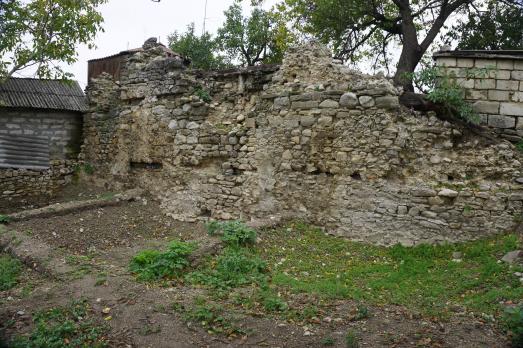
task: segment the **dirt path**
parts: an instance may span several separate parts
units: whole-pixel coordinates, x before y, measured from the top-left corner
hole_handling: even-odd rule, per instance
[[[177,238],[188,240],[204,238],[206,234],[202,225],[177,223],[163,216],[155,202],[145,200],[120,206],[77,212],[64,216],[30,220],[10,224],[8,229],[26,237],[17,248],[48,250],[49,257],[40,260],[57,275],[52,279],[35,272],[21,283],[21,287],[30,284],[34,287],[29,294],[21,295],[20,288],[1,294],[5,296],[0,311],[0,322],[11,320],[15,322],[4,334],[8,336],[27,331],[31,324],[30,314],[38,309],[64,305],[73,299],[86,299],[100,321],[110,324],[110,346],[119,347],[320,347],[328,345],[346,347],[345,338],[349,329],[358,333],[360,346],[369,347],[506,347],[506,341],[491,325],[468,316],[455,317],[446,322],[435,321],[415,315],[404,308],[394,306],[370,307],[370,317],[360,320],[352,320],[350,314],[358,304],[347,300],[333,302],[321,307],[322,311],[309,321],[288,320],[285,316],[244,309],[226,299],[216,298],[213,291],[178,283],[152,285],[136,282],[128,272],[129,259],[139,250],[164,245],[166,240]],[[196,299],[202,297],[221,304],[235,320],[235,324],[248,334],[231,337],[210,333],[198,323],[187,319],[179,308],[190,308]],[[298,310],[319,300],[311,296],[289,294],[289,303]],[[109,307],[108,313],[101,312]]]

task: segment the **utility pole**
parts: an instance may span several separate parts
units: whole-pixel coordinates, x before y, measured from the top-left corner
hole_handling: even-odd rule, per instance
[[[206,32],[206,26],[207,12],[207,8],[208,0],[205,0],[204,16],[203,21],[203,26],[202,37]]]

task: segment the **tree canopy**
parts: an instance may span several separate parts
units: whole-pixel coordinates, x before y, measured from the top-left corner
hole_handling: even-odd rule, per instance
[[[285,12],[289,19],[293,20],[298,31],[309,34],[332,46],[338,58],[357,61],[363,57],[373,57],[376,64],[390,65],[392,59],[391,54],[395,45],[399,47],[401,52],[398,61],[394,78],[397,84],[402,84],[405,89],[412,90],[411,81],[405,76],[414,71],[424,55],[440,33],[446,29],[447,20],[454,15],[463,15],[485,5],[487,0],[312,0],[282,0],[277,10]],[[498,0],[510,8],[521,7],[522,0]]]
[[[286,47],[292,42],[293,38],[290,31],[282,20],[282,17],[278,13],[266,11],[258,6],[253,6],[249,16],[245,17],[242,12],[241,1],[235,1],[224,13],[226,18],[225,23],[218,29],[217,40],[219,47],[227,56],[232,61],[236,61],[243,65],[251,66],[260,63],[268,64],[281,62]]]
[[[230,63],[218,51],[218,45],[215,39],[208,33],[204,33],[199,36],[195,33],[195,26],[192,22],[184,33],[175,32],[168,37],[168,46],[174,51],[188,58],[191,62],[192,67],[205,70],[220,69],[230,66]]]
[[[107,0],[84,0],[80,1],[62,0],[0,0],[0,81],[24,69],[33,68],[37,77],[44,78],[62,78],[71,76],[57,65],[58,62],[73,63],[77,60],[76,45],[86,43],[89,47],[93,46],[92,41],[98,31],[102,30],[103,19],[96,7]]]

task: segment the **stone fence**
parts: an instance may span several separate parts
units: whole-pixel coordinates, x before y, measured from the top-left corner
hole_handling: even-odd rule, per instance
[[[523,177],[520,153],[506,140],[494,142],[476,135],[461,126],[440,120],[435,115],[412,112],[398,104],[399,91],[387,78],[366,75],[350,69],[331,58],[331,52],[317,43],[290,49],[281,66],[206,73],[190,70],[176,57],[164,57],[160,48],[148,48],[129,57],[124,64],[118,85],[108,76],[93,80],[88,87],[90,110],[85,116],[82,160],[93,165],[95,174],[112,186],[140,186],[158,198],[165,213],[178,220],[239,219],[254,221],[288,219],[302,219],[325,227],[328,232],[356,240],[384,244],[432,243],[475,239],[510,229],[521,215],[523,203]]]
[[[442,51],[433,55],[438,66],[445,67],[448,73],[456,77],[458,82],[466,91],[466,99],[472,103],[475,110],[480,116],[482,123],[494,128],[505,138],[514,142],[522,141],[523,134],[523,51]]]

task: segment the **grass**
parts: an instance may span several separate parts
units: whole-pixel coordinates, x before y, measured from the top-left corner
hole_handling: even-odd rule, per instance
[[[107,347],[105,335],[107,331],[106,327],[98,325],[93,321],[89,319],[89,307],[87,303],[83,301],[75,301],[68,305],[63,307],[52,308],[38,312],[33,315],[34,329],[26,335],[22,336],[16,336],[9,346],[15,348],[64,347]]]
[[[505,253],[520,248],[517,236],[509,234],[495,238],[460,244],[433,246],[423,245],[409,248],[400,246],[386,248],[356,243],[326,235],[319,230],[296,222],[285,228],[266,232],[261,253],[272,269],[272,282],[277,286],[289,288],[294,292],[312,293],[327,299],[354,299],[377,305],[388,304],[402,305],[426,315],[443,318],[449,315],[456,306],[480,313],[498,314],[502,311],[501,301],[517,301],[523,298],[523,288],[514,273],[518,270],[498,261]],[[462,262],[451,261],[454,250],[463,253]]]
[[[8,290],[12,288],[17,284],[20,274],[22,270],[22,264],[18,260],[11,257],[7,255],[0,254],[0,291],[4,291]]]

